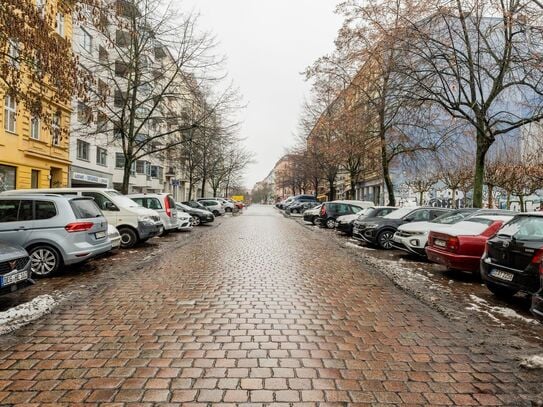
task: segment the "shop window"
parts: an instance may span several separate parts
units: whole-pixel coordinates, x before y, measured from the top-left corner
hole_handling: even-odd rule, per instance
[[[0,165],[0,192],[5,191],[11,190],[15,189],[16,183],[15,184],[16,178],[16,167]]]
[[[32,189],[36,189],[39,188],[39,184],[40,172],[39,170],[32,169],[31,172],[31,187]]]

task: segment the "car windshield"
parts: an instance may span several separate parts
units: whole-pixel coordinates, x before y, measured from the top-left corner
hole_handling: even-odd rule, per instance
[[[372,214],[375,210],[375,208],[367,208],[369,209],[364,209],[360,212],[357,213],[359,219],[361,219],[368,215]]]
[[[500,236],[510,237],[518,240],[529,241],[543,241],[543,217],[535,216],[520,216],[515,218],[501,229],[498,234]]]
[[[490,225],[495,221],[491,219],[474,217],[472,218],[466,219],[465,222],[480,223],[478,224]]]
[[[414,208],[400,208],[385,216],[383,217],[386,219],[400,219],[412,212],[414,211]]]
[[[179,203],[177,203],[176,206],[180,209],[184,211],[188,211],[192,210],[192,208],[186,205]]]
[[[93,199],[74,199],[70,200],[70,204],[75,213],[77,219],[86,219],[98,217],[104,216],[103,215],[100,209]]]
[[[450,225],[455,224],[463,220],[471,214],[469,211],[460,211],[462,212],[447,213],[436,218],[432,221],[432,223],[441,224],[445,224]]]

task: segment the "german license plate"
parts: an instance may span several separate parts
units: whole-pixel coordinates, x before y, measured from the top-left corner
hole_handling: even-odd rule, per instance
[[[26,271],[21,271],[13,274],[7,275],[1,277],[1,286],[8,286],[27,279],[28,277],[28,272]]]
[[[499,270],[494,270],[496,269],[492,270],[490,274],[491,276],[499,279],[502,280],[510,282],[513,280],[514,276],[514,274],[507,272]]]
[[[103,232],[99,232],[95,233],[95,237],[98,239],[100,239],[106,237],[106,232],[102,231]]]
[[[446,247],[447,244],[446,241],[437,239],[433,241],[436,246],[442,247]]]

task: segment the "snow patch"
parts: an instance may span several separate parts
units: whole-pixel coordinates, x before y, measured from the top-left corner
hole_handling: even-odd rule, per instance
[[[49,313],[61,302],[50,295],[46,294],[45,295],[41,295],[28,302],[24,303],[0,313],[0,336],[11,332],[34,321]]]
[[[345,243],[345,246],[362,250],[374,251],[375,249],[364,246],[359,245],[358,243],[349,241]]]
[[[523,358],[520,364],[520,366],[521,366],[528,369],[543,369],[543,355],[534,355],[534,356]]]
[[[496,315],[507,318],[512,319],[516,319],[528,324],[540,325],[537,320],[531,318],[527,318],[519,314],[512,309],[498,306],[493,306],[483,299],[475,295],[471,294],[470,297],[472,305],[466,309],[471,310],[475,310],[484,313],[488,315],[492,315],[492,319],[498,322],[499,320]]]

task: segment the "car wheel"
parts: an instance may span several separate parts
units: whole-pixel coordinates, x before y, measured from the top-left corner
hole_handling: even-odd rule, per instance
[[[40,245],[32,248],[29,252],[30,257],[32,274],[38,277],[47,277],[58,271],[61,261],[60,255],[56,249],[46,245]]]
[[[487,281],[486,284],[487,288],[497,297],[504,299],[508,299],[514,296],[518,291],[518,290],[511,288],[492,283],[492,282]]]
[[[220,216],[220,212],[218,210],[214,210],[213,213],[215,217],[216,217]]]
[[[233,211],[232,208],[228,208],[230,207],[226,208],[225,207],[225,211],[229,213],[231,213]]]
[[[296,214],[300,213],[299,212],[299,210],[297,209],[293,209],[292,208],[291,213]]]
[[[138,241],[138,237],[135,231],[129,228],[121,228],[120,227],[119,232],[121,236],[121,247],[124,248],[132,248]]]
[[[390,231],[384,231],[379,234],[377,238],[377,242],[380,248],[385,250],[389,250],[392,249],[392,241],[394,233]]]
[[[312,217],[311,222],[313,225],[317,225],[317,217]]]
[[[191,219],[193,219],[193,226],[199,226],[201,224],[201,220],[199,216],[195,216]]]
[[[335,227],[335,219],[331,218],[327,219],[325,224],[327,229],[334,229]]]

